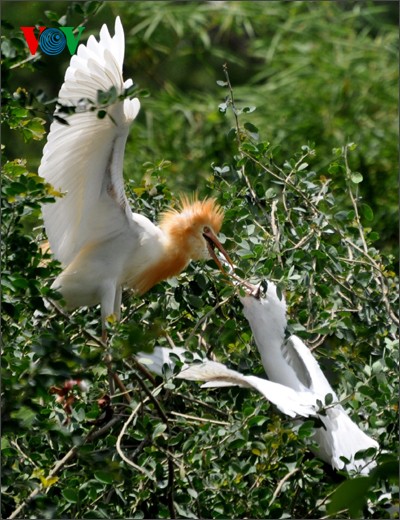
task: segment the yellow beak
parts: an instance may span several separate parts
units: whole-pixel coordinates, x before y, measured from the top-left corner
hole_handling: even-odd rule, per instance
[[[215,253],[214,248],[217,248],[225,258],[233,269],[233,264],[228,254],[218,239],[215,235],[211,230],[208,230],[203,233],[203,235],[206,241],[208,250],[211,257],[215,262],[220,270],[225,273],[219,258]]]

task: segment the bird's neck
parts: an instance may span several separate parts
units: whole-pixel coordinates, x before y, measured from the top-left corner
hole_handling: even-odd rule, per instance
[[[176,276],[182,272],[188,264],[190,260],[190,256],[186,253],[187,249],[184,244],[171,239],[167,235],[162,242],[162,252],[158,260],[150,264],[145,270],[141,272],[140,276],[130,284],[140,295],[145,293],[158,283],[169,278]]]

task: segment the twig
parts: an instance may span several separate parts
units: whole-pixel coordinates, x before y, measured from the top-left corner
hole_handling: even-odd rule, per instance
[[[34,55],[31,55],[27,58],[21,61],[10,66],[10,69],[14,69],[19,67],[22,65],[31,61],[37,61],[40,59],[41,55],[42,54],[38,53]]]
[[[169,420],[163,409],[154,394],[149,390],[144,382],[133,372],[133,375],[143,390],[147,395],[147,397],[154,405],[159,415],[166,426],[166,430],[169,435],[170,433]],[[167,500],[170,514],[171,518],[176,518],[176,515],[173,497],[174,491],[174,471],[172,463],[170,458],[168,455],[168,477],[167,496]],[[137,365],[140,365],[139,361]],[[130,364],[126,363],[128,366]],[[155,393],[157,389],[153,392]]]
[[[275,216],[277,208],[277,199],[272,200],[271,215],[271,226],[272,232],[274,236],[275,242],[275,250],[278,255],[278,260],[282,268],[284,267],[283,263],[282,256],[280,249],[280,231],[276,221],[276,217]]]
[[[121,443],[122,439],[125,434],[127,428],[132,421],[139,410],[146,402],[151,399],[147,397],[142,401],[140,402],[132,412],[127,420],[124,424],[117,439],[116,446],[118,453],[123,460],[129,465],[138,471],[142,473],[152,480],[155,480],[155,477],[149,472],[145,469],[137,465],[125,456],[123,452],[121,447]]]
[[[311,351],[313,351],[324,343],[327,337],[327,334],[321,335],[322,334],[318,334],[315,339],[311,340],[309,339],[308,338],[307,343]]]
[[[28,460],[35,468],[38,468],[38,465],[27,455],[26,455],[15,440],[11,440],[10,442],[17,450],[22,455],[24,459]]]
[[[278,484],[278,485],[274,492],[270,502],[269,505],[270,507],[281,491],[283,486],[287,480],[297,472],[299,471],[299,468],[295,468],[289,472],[282,478]]]
[[[287,183],[302,199],[306,201],[309,206],[313,209],[315,213],[318,213],[318,209],[316,205],[304,194],[302,190],[292,183],[290,179],[286,176],[284,174],[280,169],[282,177],[266,166],[247,152],[241,149],[242,154],[247,157],[251,160],[266,172],[281,182]]]
[[[112,358],[110,354],[106,354],[105,358],[104,356],[104,361],[106,365],[108,372],[111,377],[112,381],[115,382],[115,383],[121,392],[121,394],[127,402],[129,405],[131,402],[131,398],[129,394],[130,391],[127,390],[125,386],[122,382],[117,373],[113,370],[112,365]],[[112,386],[110,382],[110,388],[112,391]],[[115,392],[112,392],[112,396],[113,394]]]
[[[300,248],[312,238],[314,234],[314,230],[312,228],[311,231],[305,236],[297,243],[292,247],[286,249],[282,252],[282,256],[283,255],[289,252]]]
[[[189,415],[172,411],[170,413],[175,416],[181,417],[187,419],[199,422],[209,423],[213,424],[217,424],[225,426],[229,426],[230,424],[231,423],[211,419],[194,416]]]
[[[228,302],[231,297],[230,295],[219,302],[209,311],[203,316],[200,318],[191,331],[185,342],[184,346],[186,349],[190,341],[193,337],[196,331],[202,323],[206,320],[213,314],[214,314],[217,309],[223,305]]]
[[[155,378],[147,368],[134,357],[132,357],[132,361],[137,369],[155,386],[156,382]],[[124,365],[130,369],[131,371],[133,367],[125,360],[123,360]]]
[[[379,281],[382,291],[382,298],[387,311],[389,315],[392,319],[396,325],[399,325],[399,319],[394,313],[391,308],[389,301],[386,296],[387,288],[385,282],[383,278],[382,272],[379,266],[371,256],[355,244],[347,237],[342,238],[348,243],[355,249],[365,256],[369,261],[371,266],[375,268],[378,272],[378,277]]]
[[[55,301],[48,298],[45,298],[46,302],[52,307],[56,310],[56,312],[65,318],[70,322],[71,322],[71,315],[64,311],[64,309],[58,305]],[[102,341],[102,339],[95,336],[88,331],[84,328],[80,327],[80,331],[86,336],[99,346],[101,348],[105,350],[107,349],[107,345]]]
[[[353,207],[355,214],[355,218],[360,237],[363,247],[364,253],[368,256],[368,246],[367,246],[358,210],[358,206],[351,187],[350,180],[351,171],[348,164],[348,156],[347,152],[349,147],[346,144],[343,148],[343,155],[345,164],[347,185],[348,191]]]
[[[113,396],[113,388],[112,381],[115,382],[127,402],[130,403],[131,399],[128,391],[125,386],[120,379],[117,373],[113,371],[112,364],[112,358],[109,353],[105,355],[104,359],[109,375],[112,380],[110,380],[110,392]],[[80,328],[81,332],[94,342],[101,348],[104,350],[107,350],[107,345],[102,339],[95,336],[88,331],[84,328]],[[50,299],[45,300],[61,315],[69,321],[71,321],[71,316],[63,310],[60,306]]]
[[[177,393],[174,394],[182,398],[187,401],[195,403],[203,407],[208,409],[214,413],[215,413],[224,417],[228,418],[229,416],[227,413],[212,406],[199,400],[190,397],[180,393],[175,392]]]
[[[223,65],[223,69],[225,76],[229,92],[229,100],[231,105],[235,120],[236,132],[236,136],[238,147],[239,153],[242,154],[241,145],[241,137],[240,139],[241,132],[238,115],[233,92],[233,89],[230,81],[227,64],[226,63]],[[261,203],[250,182],[250,181],[245,172],[245,168],[244,163],[241,167],[241,173],[245,181],[247,187],[254,201],[264,214],[265,213],[265,209]]]

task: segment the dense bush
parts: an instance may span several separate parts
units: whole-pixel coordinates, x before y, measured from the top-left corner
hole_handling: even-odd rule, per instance
[[[388,5],[352,3],[211,2],[57,3],[48,1],[31,7],[32,23],[85,25],[97,36],[102,20],[112,26],[115,14],[120,14],[127,34],[126,77],[133,76],[142,90],[142,113],[133,128],[126,155],[127,189],[133,209],[153,219],[176,200],[180,190],[216,195],[226,213],[221,238],[243,277],[253,280],[272,279],[286,292],[291,329],[309,344],[354,420],[380,442],[377,471],[369,477],[353,477],[333,470],[310,454],[311,423],[298,424],[246,389],[200,390],[197,384],[153,377],[135,362],[134,353],[170,343],[212,353],[220,360],[244,373],[262,374],[261,364],[235,291],[211,262],[192,264],[183,275],[155,287],[143,298],[125,293],[122,323],[109,323],[111,367],[130,391],[131,403],[116,393],[105,424],[92,425],[100,413],[98,399],[109,392],[109,369],[99,336],[99,309],[81,309],[69,315],[57,308],[46,309],[42,297],[58,298],[48,287],[61,266],[38,246],[43,237],[39,205],[58,196],[36,174],[53,99],[62,81],[56,70],[50,81],[41,79],[54,63],[49,56],[30,60],[18,29],[20,22],[11,3],[5,3],[3,41],[3,121],[8,128],[3,151],[2,214],[3,360],[2,517],[9,518],[395,518],[398,501],[397,461],[398,285],[396,266],[394,174],[397,156],[395,29],[384,21]],[[49,389],[71,378],[83,378],[90,384],[87,394],[74,387],[75,398],[70,423]]]

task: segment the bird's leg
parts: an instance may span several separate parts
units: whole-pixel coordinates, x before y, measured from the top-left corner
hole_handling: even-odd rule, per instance
[[[120,322],[121,312],[122,290],[122,286],[118,286],[115,292],[114,304],[113,308],[115,319]]]
[[[105,362],[107,367],[108,379],[109,383],[110,395],[113,396],[115,392],[115,388],[113,375],[112,364],[112,357],[111,355],[107,350],[104,359]],[[108,336],[106,326],[104,322],[103,321],[102,328],[102,334],[101,339],[104,344],[105,348],[107,349]]]
[[[112,316],[118,320],[120,319],[120,310],[122,294],[122,288],[120,287],[110,286],[105,292],[101,303],[102,313],[102,341],[107,349],[108,337],[106,323],[108,317]],[[107,351],[104,360],[107,366],[110,392],[111,396],[115,394],[115,386],[121,391],[126,401],[130,404],[131,400],[128,391],[116,372],[113,370],[112,363],[112,355]],[[110,307],[110,302],[112,302],[112,310]]]

